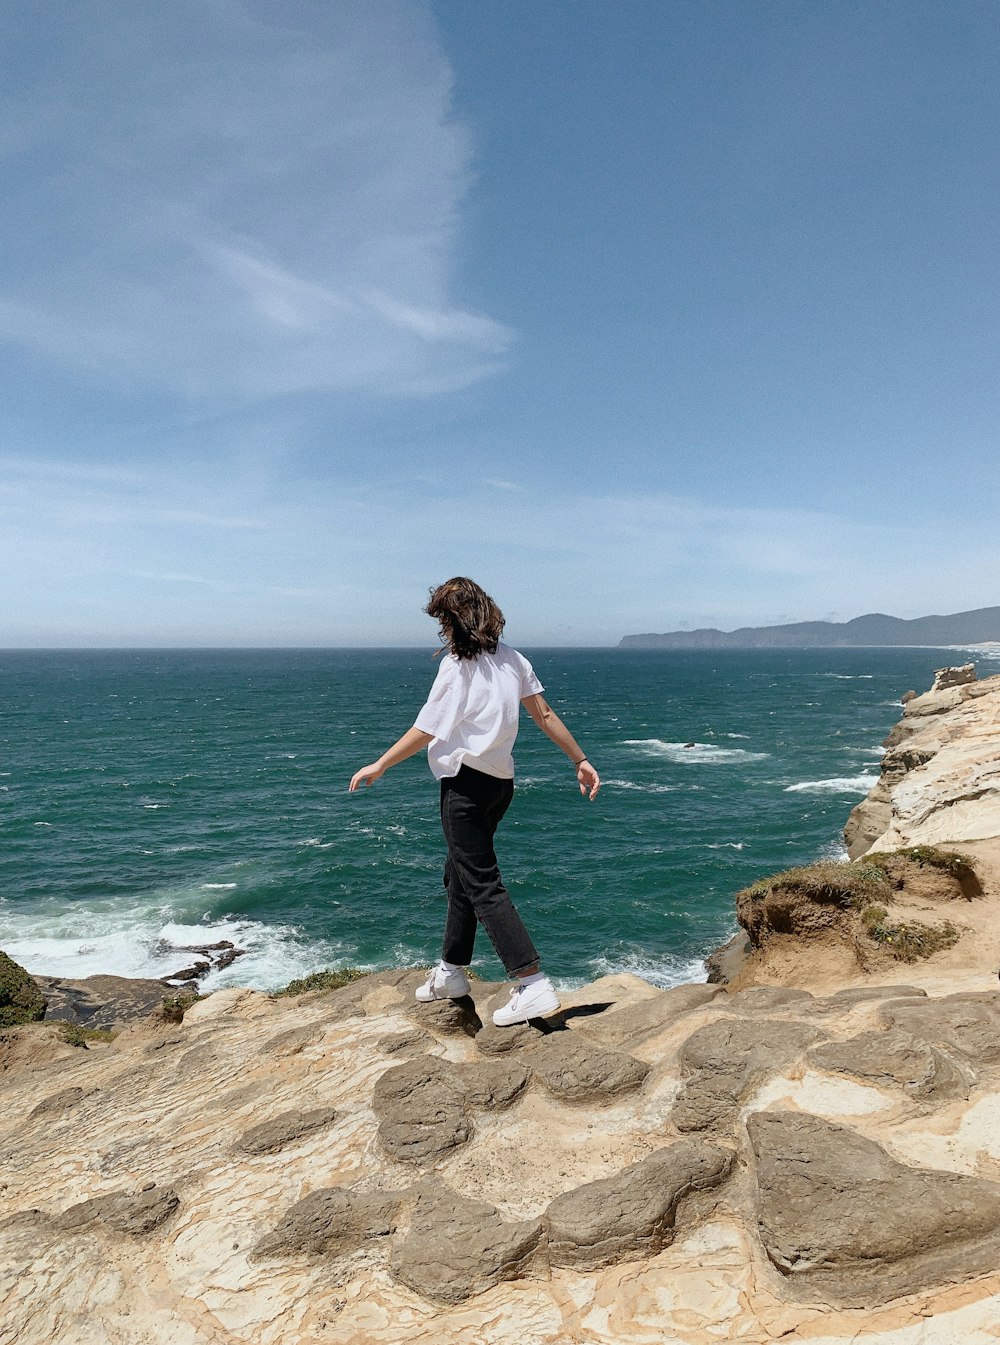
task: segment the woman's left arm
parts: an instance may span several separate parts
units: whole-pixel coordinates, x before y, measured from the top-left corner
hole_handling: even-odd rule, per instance
[[[433,736],[413,726],[375,762],[362,768],[353,775],[349,787],[350,792],[356,791],[362,783],[370,785],[384,774],[387,769],[407,759],[425,748],[433,740]]]
[[[577,778],[581,792],[592,800],[596,797],[600,787],[600,777],[582,751],[567,727],[541,694],[534,694],[523,698],[521,702],[538,727],[567,755],[577,770]]]

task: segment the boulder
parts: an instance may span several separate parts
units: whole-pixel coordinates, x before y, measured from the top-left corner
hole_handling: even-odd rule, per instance
[[[272,1232],[259,1241],[251,1253],[252,1260],[299,1254],[336,1256],[348,1254],[367,1242],[389,1235],[395,1229],[403,1193],[390,1191],[359,1191],[341,1186],[313,1191],[289,1209]]]
[[[939,999],[928,999],[887,1003],[879,1011],[879,1020],[888,1026],[900,1029],[920,1041],[942,1047],[980,1067],[994,1067],[1000,1064],[1000,994],[958,994]]]
[[[967,1097],[976,1078],[966,1063],[897,1029],[861,1033],[845,1041],[822,1043],[811,1048],[807,1055],[810,1063],[821,1070],[846,1074],[882,1087],[899,1087],[912,1097],[924,1100],[943,1100],[956,1096]]]
[[[669,1028],[680,1019],[709,1003],[723,992],[719,984],[697,983],[675,987],[648,998],[607,1013],[574,1019],[573,1030],[600,1046],[613,1048],[634,1045]]]
[[[179,1205],[179,1198],[173,1190],[150,1185],[147,1189],[137,1194],[122,1192],[104,1195],[81,1202],[67,1209],[53,1221],[62,1232],[78,1232],[96,1221],[114,1231],[133,1236],[142,1236],[165,1222]]]
[[[966,685],[973,682],[978,678],[975,663],[968,663],[964,665],[947,667],[935,670],[932,692],[936,692],[958,686]]]
[[[397,1161],[428,1166],[454,1148],[467,1142],[472,1135],[472,1124],[467,1114],[468,1101],[455,1066],[437,1057],[421,1056],[388,1070],[377,1082],[373,1096],[373,1109],[380,1118],[378,1137],[386,1154]]]
[[[553,1033],[543,1038],[530,1053],[527,1058],[532,1070],[546,1089],[560,1100],[574,1102],[600,1102],[610,1100],[639,1088],[651,1070],[649,1065],[621,1052],[600,1050],[571,1031]]]

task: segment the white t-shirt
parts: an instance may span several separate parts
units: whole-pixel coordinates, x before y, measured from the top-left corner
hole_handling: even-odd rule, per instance
[[[443,657],[427,701],[415,720],[415,727],[434,736],[428,747],[429,766],[437,779],[455,777],[463,764],[493,777],[509,779],[514,777],[512,750],[518,730],[520,699],[544,690],[527,659],[516,650],[500,642],[495,653],[483,653],[473,659],[460,659],[451,653]]]

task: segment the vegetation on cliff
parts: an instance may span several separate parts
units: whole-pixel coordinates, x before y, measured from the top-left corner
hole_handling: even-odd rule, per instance
[[[784,871],[760,880],[737,894],[737,919],[747,933],[754,949],[762,949],[777,935],[808,937],[838,933],[853,946],[863,964],[878,948],[898,960],[913,962],[955,944],[961,932],[955,923],[915,920],[893,913],[893,906],[908,899],[941,902],[978,897],[983,893],[974,863],[966,854],[921,845],[904,850],[871,855],[852,863],[825,861]]]
[[[4,953],[0,951],[0,1027],[10,1027],[41,1020],[45,1013],[46,1001],[37,984],[27,971]]]

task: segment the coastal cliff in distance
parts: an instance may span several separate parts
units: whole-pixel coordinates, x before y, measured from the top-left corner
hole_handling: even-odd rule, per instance
[[[117,1033],[75,1034],[46,1019],[0,1030],[0,1341],[28,1345],[403,1345],[433,1340],[441,1345],[643,1345],[745,1342],[749,1345],[997,1345],[1000,1317],[1000,676],[977,681],[971,666],[942,674],[891,733],[880,785],[851,817],[853,864],[821,863],[746,888],[744,929],[767,959],[728,982],[659,989],[631,975],[610,975],[562,996],[562,1010],[544,1021],[498,1030],[489,1016],[506,991],[478,979],[465,999],[419,1004],[412,995],[424,972],[405,968],[350,978],[339,987],[276,996],[239,988],[165,1002],[148,1015],[136,1002]],[[911,962],[898,957],[891,931],[924,929],[946,917],[956,936]],[[886,909],[836,902],[835,884],[876,885]],[[812,875],[813,905],[788,900],[795,875]]]
[[[649,633],[623,636],[617,647],[629,649],[802,648],[929,646],[933,647],[962,646],[1000,642],[1000,607],[990,607],[942,616],[929,616],[908,620],[882,614],[867,614],[843,623],[819,621],[760,627],[747,627],[728,632],[712,628],[657,634]]]

